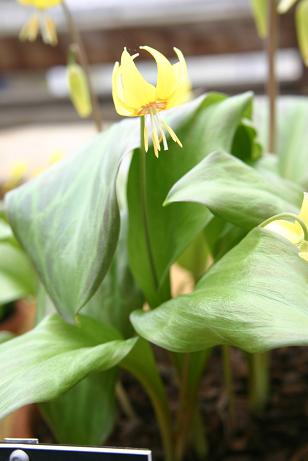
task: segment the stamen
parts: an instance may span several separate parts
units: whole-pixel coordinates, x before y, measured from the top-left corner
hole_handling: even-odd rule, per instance
[[[181,142],[171,127],[167,125],[167,123],[161,118],[160,117],[161,122],[168,132],[175,143],[176,142],[180,147],[184,147],[183,146]]]
[[[152,130],[152,138],[154,149],[155,156],[158,157],[158,153],[160,150],[160,146],[157,131],[156,126],[153,115],[153,114],[152,110],[150,113]]]
[[[167,141],[163,128],[161,121],[157,112],[156,110],[154,113],[154,118],[157,124],[159,130],[161,134],[160,142],[163,141],[164,151],[168,150],[168,146]]]
[[[24,25],[21,30],[19,36],[22,41],[23,41],[27,40],[32,41],[36,40],[39,30],[39,17],[37,13],[36,13],[31,16],[31,17]]]
[[[43,40],[46,44],[49,44],[54,46],[58,43],[57,36],[56,26],[52,18],[48,16],[46,16],[41,19],[41,29]]]

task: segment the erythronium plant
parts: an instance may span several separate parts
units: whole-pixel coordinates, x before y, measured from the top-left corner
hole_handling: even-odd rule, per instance
[[[198,388],[213,346],[237,347],[249,353],[258,353],[282,346],[308,344],[308,265],[305,259],[307,240],[307,213],[303,192],[308,186],[308,179],[300,166],[307,158],[305,121],[308,116],[307,100],[292,101],[292,110],[283,112],[287,118],[287,128],[296,125],[297,130],[286,150],[285,143],[277,158],[264,154],[252,118],[253,94],[247,93],[229,98],[220,93],[211,93],[180,105],[190,95],[184,58],[178,49],[179,63],[172,65],[156,50],[143,46],[157,61],[158,73],[156,85],[147,84],[133,63],[136,57],[124,50],[120,64],[115,65],[113,80],[113,95],[117,111],[130,118],[112,125],[82,150],[6,196],[6,211],[15,236],[33,264],[40,281],[37,326],[25,335],[1,343],[0,412],[1,417],[27,403],[38,402],[58,441],[68,443],[98,444],[108,437],[116,417],[115,390],[120,377],[118,369],[124,368],[139,380],[153,402],[167,461],[180,461],[191,446],[202,459],[206,452],[202,419],[198,403]],[[170,365],[175,367],[180,401],[173,416],[152,348],[152,344],[169,351]],[[195,277],[196,285],[191,293],[171,298],[170,269],[175,262],[181,263]],[[296,151],[298,166],[290,169],[288,160],[293,158]],[[145,117],[152,121],[150,132],[145,129]],[[161,142],[168,150],[160,153]],[[163,109],[164,123],[158,116]],[[123,165],[129,163],[127,175]],[[226,367],[229,385],[230,370]],[[285,234],[286,227],[293,237]]]

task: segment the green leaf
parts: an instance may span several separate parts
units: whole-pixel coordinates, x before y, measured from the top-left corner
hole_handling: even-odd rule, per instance
[[[114,326],[125,338],[133,335],[134,331],[129,319],[129,315],[135,309],[143,306],[144,298],[133,277],[128,263],[127,244],[127,218],[125,214],[122,214],[120,236],[117,249],[112,263],[104,279],[96,293],[83,309],[83,313],[95,319]]]
[[[211,94],[202,99],[184,105],[171,112],[168,123],[175,128],[177,134],[184,146],[181,150],[174,142],[169,142],[169,151],[161,153],[157,160],[151,148],[146,157],[146,178],[147,190],[146,199],[149,219],[150,239],[154,257],[155,277],[153,277],[146,248],[140,192],[140,150],[135,151],[131,165],[128,182],[129,231],[128,240],[129,256],[133,274],[151,306],[156,306],[171,295],[168,290],[168,270],[170,266],[180,255],[189,244],[201,231],[212,216],[208,210],[198,204],[188,203],[180,203],[171,207],[163,208],[163,203],[167,194],[174,183],[211,152],[216,149],[222,149],[230,152],[236,131],[243,118],[251,108],[251,94],[247,93],[227,99],[221,95]]]
[[[121,340],[115,330],[84,316],[80,316],[77,326],[67,324],[56,314],[46,318],[32,331],[2,344],[0,348],[1,375],[0,386],[0,418],[20,407],[33,402],[37,403],[52,400],[68,390],[92,372],[101,372],[114,367],[128,354],[136,342],[136,338]]]
[[[150,397],[154,400],[158,399],[162,402],[165,402],[167,406],[167,398],[164,386],[163,386],[159,372],[157,368],[153,352],[149,343],[142,338],[138,338],[138,340],[129,354],[125,357],[121,363],[121,367],[127,370],[138,379],[146,390]]]
[[[2,220],[0,216],[0,243],[3,241],[11,240],[13,237],[12,231],[9,225],[3,220]]]
[[[308,264],[298,256],[298,250],[295,245],[265,229],[254,228],[245,239],[213,266],[201,280],[193,293],[176,298],[147,313],[136,311],[131,316],[133,325],[138,333],[150,341],[166,349],[178,352],[192,352],[223,344],[235,346],[249,352],[265,351],[276,347],[308,344]]]
[[[92,445],[96,446],[102,444],[110,434],[114,424],[116,415],[116,410],[115,387],[117,375],[117,369],[112,369],[107,372],[91,374],[71,389],[56,399],[40,404],[40,408],[58,443],[78,445]]]
[[[308,179],[307,162],[308,156],[307,152],[308,136],[308,97],[303,97],[287,96],[278,98],[277,114],[278,118],[277,137],[278,171],[281,176],[294,182],[301,186],[304,190],[308,190]],[[258,126],[258,130],[261,135],[263,144],[266,146],[268,118],[267,104],[265,99],[259,98],[255,105],[255,119]]]
[[[113,126],[100,135],[89,145],[78,154],[54,166],[32,181],[8,194],[6,202],[9,219],[15,233],[32,260],[37,271],[50,297],[61,314],[68,320],[72,320],[74,316],[88,301],[94,294],[109,268],[117,243],[119,228],[119,214],[116,193],[116,179],[120,163],[124,155],[139,144],[138,120],[127,120]]]
[[[224,152],[217,151],[212,153],[204,159],[176,183],[170,191],[165,202],[167,204],[178,202],[196,202],[207,206],[212,213],[235,225],[249,229],[259,224],[266,219],[276,214],[288,211],[297,213],[302,201],[302,191],[293,184],[280,178],[280,182],[273,184],[265,178],[257,171],[234,157]]]
[[[255,20],[259,36],[263,39],[267,37],[268,31],[267,23],[268,21],[268,4],[269,0],[251,0],[251,4],[253,13]]]
[[[10,339],[12,339],[14,335],[11,333],[7,331],[0,331],[0,344],[9,340]]]
[[[299,46],[304,62],[307,67],[308,63],[308,0],[301,0],[296,10],[296,27],[297,35]]]
[[[0,242],[0,305],[33,295],[35,295],[36,289],[36,276],[32,267],[28,259],[22,250],[17,246],[12,243],[2,241],[4,242]]]
[[[90,374],[79,383],[69,390],[55,399],[39,405],[44,417],[56,438],[57,442],[67,444],[99,445],[105,441],[112,429],[115,421],[116,415],[115,386],[118,373],[116,367],[105,372],[101,373]],[[48,315],[55,313],[55,308],[43,287],[40,287],[37,305],[37,320],[38,322]],[[96,310],[85,308],[87,315],[93,317],[97,323],[97,328],[100,322],[104,325],[103,319],[109,315],[103,314],[102,309],[111,307],[107,302],[107,306],[97,304]],[[110,278],[109,272],[102,284],[106,284]],[[115,332],[116,337],[120,335]]]

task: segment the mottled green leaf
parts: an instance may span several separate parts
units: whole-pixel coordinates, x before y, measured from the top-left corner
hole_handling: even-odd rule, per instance
[[[27,257],[19,247],[9,241],[0,242],[0,305],[33,295],[35,295],[36,289],[36,275]]]
[[[99,445],[103,443],[109,435],[113,427],[116,415],[116,410],[115,387],[117,376],[117,370],[115,368],[103,373],[92,373],[71,389],[55,399],[40,405],[42,412],[58,443],[81,445]]]
[[[75,313],[81,309],[94,294],[109,268],[117,243],[119,228],[119,215],[116,194],[116,181],[119,165],[124,155],[139,144],[138,120],[126,120],[109,128],[78,154],[61,162],[25,185],[8,194],[6,202],[9,219],[15,233],[32,260],[49,295],[60,313],[68,320],[72,320]]]
[[[131,316],[134,327],[139,334],[150,341],[166,349],[178,352],[192,352],[223,344],[235,346],[249,352],[263,351],[283,346],[308,344],[308,264],[298,256],[298,250],[295,245],[265,229],[255,228],[234,248],[209,270],[199,283],[193,293],[176,298],[147,313],[136,311]]]
[[[83,309],[83,313],[95,319],[114,326],[123,336],[128,337],[133,335],[133,329],[129,319],[129,314],[135,309],[143,306],[144,298],[133,277],[128,263],[127,244],[127,222],[126,215],[122,213],[121,226],[121,230],[118,245],[113,261],[104,279],[96,293]]]
[[[113,328],[80,315],[77,326],[67,324],[56,314],[45,318],[34,330],[2,344],[0,348],[1,375],[0,386],[0,418],[20,407],[29,403],[49,401],[64,393],[92,372],[100,372],[113,368],[130,352],[136,341],[135,337],[129,340],[122,340]]]
[[[165,204],[170,204],[176,202],[196,202],[207,206],[212,213],[237,226],[248,228],[254,227],[266,219],[276,214],[286,212],[298,212],[303,198],[301,190],[293,184],[281,178],[273,184],[254,169],[231,155],[220,151],[211,153],[176,183],[168,194]]]

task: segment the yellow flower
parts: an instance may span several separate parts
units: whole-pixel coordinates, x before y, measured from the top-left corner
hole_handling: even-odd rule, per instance
[[[15,188],[23,183],[26,177],[28,168],[27,164],[23,162],[16,162],[12,167],[6,180],[3,185],[3,190],[6,192]]]
[[[178,62],[172,65],[165,56],[158,51],[148,46],[141,46],[140,49],[144,50],[151,54],[155,60],[157,65],[157,81],[155,86],[145,80],[135,65],[134,60],[140,54],[130,55],[125,47],[121,57],[121,63],[116,62],[113,70],[112,87],[112,92],[114,104],[117,112],[123,116],[141,116],[145,117],[144,141],[146,152],[148,149],[148,133],[147,122],[150,121],[151,133],[155,154],[157,157],[160,150],[160,142],[163,142],[164,150],[168,149],[165,131],[166,130],[174,141],[182,147],[181,143],[172,129],[161,117],[160,112],[167,109],[174,107],[188,100],[190,96],[191,87],[188,78],[186,62],[181,51],[175,47],[174,50],[178,58]]]
[[[308,261],[308,242],[305,238],[303,229],[298,221],[292,222],[282,219],[277,219],[264,226],[264,228],[268,229],[280,235],[288,240],[294,244],[299,248],[299,256]],[[301,220],[308,230],[308,193],[305,192],[300,212],[298,216],[299,220]]]
[[[41,34],[44,42],[53,46],[57,44],[57,32],[55,23],[51,17],[46,14],[45,10],[58,5],[62,3],[62,0],[16,0],[21,4],[25,6],[30,6],[36,9],[35,13],[33,13],[28,21],[24,25],[21,30],[20,35],[20,39],[24,41],[26,40],[33,41],[37,38],[39,32],[41,29]]]

